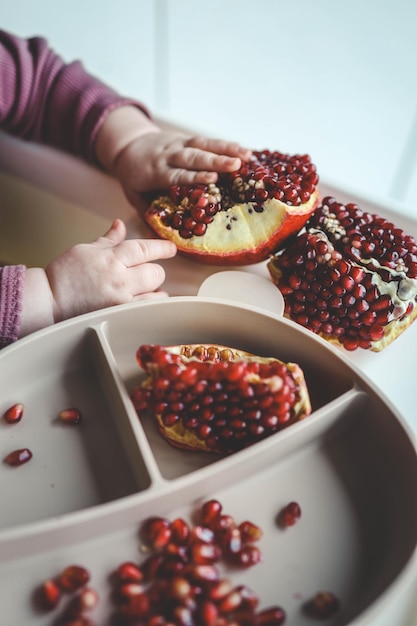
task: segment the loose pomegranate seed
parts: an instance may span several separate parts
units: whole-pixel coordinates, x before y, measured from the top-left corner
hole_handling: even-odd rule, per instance
[[[77,603],[79,611],[83,612],[84,611],[92,611],[97,605],[99,601],[99,596],[96,590],[92,588],[82,588],[77,597]]]
[[[71,425],[75,425],[79,424],[82,418],[80,410],[76,408],[70,408],[62,410],[59,414],[59,418],[63,423]]]
[[[11,452],[5,457],[4,462],[9,465],[16,467],[24,464],[31,460],[33,455],[31,451],[27,448],[23,448],[21,449],[17,449]]]
[[[199,564],[211,564],[216,562],[220,559],[221,555],[221,550],[219,546],[212,543],[196,542],[190,547],[191,553],[191,558],[194,563]]]
[[[203,600],[198,608],[198,623],[200,623],[204,626],[217,626],[218,622],[219,615],[219,611],[217,606],[215,603],[208,600]]]
[[[262,559],[261,552],[259,548],[255,545],[247,544],[241,548],[239,552],[234,556],[234,562],[243,567],[251,567],[259,563]]]
[[[319,619],[328,619],[334,615],[340,609],[340,601],[334,593],[327,591],[319,591],[305,606],[305,611],[310,616]]]
[[[21,403],[16,403],[7,409],[4,414],[4,420],[9,424],[15,424],[21,421],[23,415],[24,409],[24,405]]]
[[[171,532],[171,539],[177,544],[187,544],[190,534],[190,528],[187,522],[180,518],[178,518],[171,522],[170,526]]]
[[[223,579],[210,586],[207,592],[209,599],[216,602],[230,594],[233,589],[233,585],[231,581],[227,579]]]
[[[120,564],[117,569],[116,574],[117,580],[121,582],[141,582],[145,576],[139,566],[134,563],[129,561]]]
[[[218,604],[218,609],[221,614],[228,614],[233,612],[241,606],[242,600],[241,596],[238,590],[233,589],[230,593],[221,599]]]
[[[45,581],[41,586],[39,590],[38,597],[40,605],[43,609],[47,610],[51,610],[55,608],[58,604],[62,596],[62,591],[58,584],[54,580],[50,579]]]
[[[172,533],[169,520],[158,517],[148,519],[142,530],[142,536],[146,544],[150,546],[152,549],[157,550],[161,549],[169,543]]]
[[[75,591],[88,583],[90,579],[90,574],[88,570],[83,566],[77,565],[69,565],[62,571],[57,580],[58,583],[62,590],[66,591],[71,592]]]
[[[273,608],[266,609],[258,613],[256,623],[260,626],[280,626],[285,623],[286,619],[286,614],[284,610],[280,607],[271,607]]]
[[[279,515],[279,519],[280,523],[283,527],[287,527],[295,525],[301,517],[301,509],[298,503],[293,501],[287,504],[282,510]]]

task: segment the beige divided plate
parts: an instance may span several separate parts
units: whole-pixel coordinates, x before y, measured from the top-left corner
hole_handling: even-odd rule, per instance
[[[80,563],[89,568],[101,599],[94,616],[99,626],[110,626],[109,575],[123,560],[140,560],[139,523],[150,515],[190,518],[198,505],[207,498],[217,498],[238,521],[249,519],[263,527],[262,563],[246,570],[221,571],[238,583],[246,583],[259,595],[262,607],[279,604],[287,611],[287,626],[305,626],[313,624],[301,607],[317,590],[330,590],[340,598],[341,610],[326,625],[364,624],[381,613],[391,598],[415,575],[417,534],[417,454],[405,424],[395,408],[340,352],[295,324],[256,307],[193,296],[117,307],[71,320],[20,341],[0,352],[0,415],[15,402],[25,403],[25,415],[19,424],[9,425],[0,419],[0,452],[2,459],[13,449],[28,447],[33,453],[32,461],[17,468],[0,465],[0,621],[3,626],[53,624],[56,616],[37,613],[32,605],[32,592],[43,580],[57,575],[67,564]],[[134,357],[142,343],[219,343],[301,364],[312,396],[312,416],[245,450],[226,458],[174,449],[159,436],[152,422],[140,424],[129,397],[141,374]],[[277,524],[278,511],[291,500],[299,502],[303,514],[298,524],[283,531]],[[63,425],[57,418],[61,409],[76,406],[84,417],[78,426]]]

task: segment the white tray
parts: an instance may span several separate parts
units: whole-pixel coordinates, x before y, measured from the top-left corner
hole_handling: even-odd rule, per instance
[[[84,563],[92,573],[92,583],[102,598],[94,619],[102,626],[109,626],[108,575],[124,560],[140,559],[138,532],[140,521],[153,514],[189,518],[200,502],[215,496],[237,520],[250,519],[261,526],[265,533],[260,545],[264,556],[263,563],[244,571],[225,571],[236,583],[245,582],[260,596],[262,606],[280,603],[288,613],[287,626],[312,625],[302,611],[302,605],[319,589],[331,589],[342,601],[341,611],[327,625],[367,624],[385,610],[391,600],[415,577],[417,569],[417,456],[412,434],[398,408],[344,354],[302,328],[260,308],[216,299],[191,296],[118,307],[78,318],[33,335],[0,352],[0,415],[14,402],[25,403],[25,417],[16,425],[1,423],[0,452],[3,458],[12,448],[29,447],[34,454],[32,461],[16,469],[0,465],[0,599],[2,625],[52,625],[53,617],[34,612],[31,595],[37,585],[71,563]],[[152,423],[139,423],[129,395],[141,375],[134,354],[141,343],[197,343],[221,343],[300,364],[305,373],[315,409],[309,418],[251,447],[222,460],[212,455],[179,451],[162,440]],[[278,512],[289,500],[299,501],[303,514],[298,525],[284,531],[275,524]],[[84,421],[78,426],[64,426],[56,420],[60,410],[74,405],[82,411]]]

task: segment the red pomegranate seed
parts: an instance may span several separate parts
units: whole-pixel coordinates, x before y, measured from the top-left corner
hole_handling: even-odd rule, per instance
[[[62,592],[56,581],[51,579],[45,581],[41,586],[39,592],[39,600],[42,608],[46,610],[51,610],[55,608],[58,604],[62,596]]]
[[[229,594],[233,590],[233,585],[231,581],[227,579],[223,579],[211,585],[207,592],[209,598],[215,602],[223,598]]]
[[[189,540],[192,544],[192,542],[205,543],[209,543],[213,542],[215,535],[212,529],[206,526],[196,525],[191,529],[190,534]]]
[[[182,576],[174,576],[169,582],[168,587],[166,591],[168,599],[169,597],[178,601],[184,602],[191,598],[193,593],[193,588],[189,580]]]
[[[70,408],[62,410],[59,414],[59,419],[64,423],[70,425],[75,425],[79,424],[82,418],[80,410],[76,408]]]
[[[92,588],[82,588],[77,597],[77,603],[78,607],[81,612],[86,611],[92,611],[98,604],[99,600],[99,596],[96,590]]]
[[[162,567],[164,562],[164,557],[160,554],[151,554],[141,565],[141,569],[143,572],[145,581],[152,581],[157,578]]]
[[[134,593],[129,596],[124,596],[123,601],[119,606],[118,609],[121,615],[125,618],[142,618],[146,617],[149,613],[150,607],[150,599],[147,593]]]
[[[144,588],[142,584],[135,582],[125,582],[118,586],[118,593],[119,597],[123,600],[127,598],[128,600],[134,596],[138,595],[142,595],[144,591]]]
[[[248,544],[243,546],[240,551],[236,554],[234,558],[236,563],[242,567],[251,567],[259,563],[262,559],[261,551],[256,545]]]
[[[220,559],[221,555],[221,550],[219,546],[215,544],[206,543],[202,542],[196,542],[190,547],[191,553],[191,559],[194,563],[203,565],[206,564],[212,564],[216,562]]]
[[[9,465],[15,467],[22,465],[26,463],[32,459],[32,452],[27,448],[23,448],[21,449],[17,449],[11,452],[5,457],[4,462]]]
[[[7,409],[4,414],[4,420],[9,424],[15,424],[21,421],[23,415],[24,409],[24,404],[20,403],[16,403]]]
[[[231,592],[220,600],[217,605],[219,612],[222,615],[234,612],[241,605],[242,601],[241,595],[237,589],[233,589]]]
[[[190,535],[190,528],[187,522],[180,518],[177,518],[171,522],[170,526],[171,532],[171,538],[173,542],[181,545],[187,543]]]
[[[219,516],[222,511],[223,507],[218,500],[209,500],[203,504],[201,508],[201,520],[204,525],[211,527],[212,522],[216,520]]]
[[[188,574],[193,581],[205,583],[206,582],[215,582],[219,580],[219,572],[217,568],[213,565],[204,565],[194,564],[186,567],[185,573]]]
[[[239,585],[237,588],[240,594],[242,602],[242,607],[253,611],[258,607],[259,603],[259,598],[257,594],[251,589],[245,585]]]
[[[301,517],[301,508],[297,502],[292,501],[285,506],[280,513],[279,517],[280,519],[280,523],[283,527],[287,527],[295,525]]]
[[[166,546],[171,539],[172,531],[170,527],[170,523],[166,518],[155,517],[147,520],[142,529],[142,536],[146,544],[155,550],[159,550]]]
[[[260,626],[281,626],[285,623],[286,619],[286,614],[284,610],[280,607],[272,607],[259,612],[257,615],[257,619],[256,623]]]
[[[305,611],[309,616],[320,619],[328,619],[338,612],[340,605],[340,601],[334,593],[327,591],[321,591],[316,593],[314,597],[305,605]]]
[[[120,564],[116,571],[116,576],[118,581],[123,582],[141,582],[144,577],[142,570],[133,562],[128,561]]]
[[[242,549],[242,540],[241,533],[238,527],[234,527],[228,529],[223,532],[220,538],[221,546],[225,553],[228,557],[232,557],[240,553]]]
[[[58,583],[62,590],[66,591],[71,592],[75,591],[87,584],[90,580],[90,574],[88,570],[83,566],[79,565],[69,565],[61,572],[57,580]]]
[[[204,626],[217,626],[218,622],[219,615],[219,611],[217,606],[215,603],[208,600],[203,600],[200,604],[198,608],[198,623]]]

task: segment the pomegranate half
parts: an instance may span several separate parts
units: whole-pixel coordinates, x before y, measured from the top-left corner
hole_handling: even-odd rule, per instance
[[[186,449],[228,454],[246,447],[311,414],[311,404],[303,372],[296,363],[284,363],[277,359],[260,357],[224,346],[188,345],[169,347],[154,345],[141,345],[137,352],[137,361],[146,373],[146,380],[133,390],[132,399],[139,416],[149,411],[155,418],[162,436],[174,446]]]
[[[409,326],[417,316],[417,245],[415,240],[393,224],[380,216],[363,211],[354,203],[344,205],[331,197],[326,197],[300,233],[289,241],[267,264],[272,279],[282,292],[285,302],[285,315],[328,340],[350,350],[361,348],[378,352],[385,348]]]
[[[287,237],[300,230],[319,203],[318,178],[315,167],[308,155],[291,155],[265,150],[254,152],[250,161],[243,162],[239,171],[219,174],[217,184],[186,186],[173,186],[166,193],[156,196],[144,214],[145,222],[162,238],[173,240],[180,253],[207,264],[228,265],[243,265],[256,263],[267,259]]]

